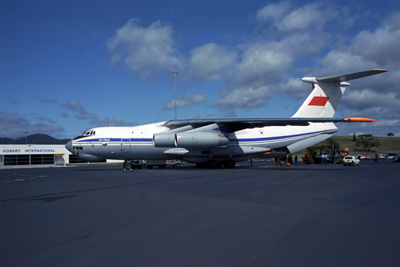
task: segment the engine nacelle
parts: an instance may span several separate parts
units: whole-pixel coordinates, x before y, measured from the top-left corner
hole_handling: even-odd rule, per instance
[[[175,133],[158,133],[153,135],[153,142],[155,147],[175,147]]]
[[[176,147],[208,147],[223,146],[228,144],[229,140],[228,138],[222,135],[217,133],[207,132],[183,132],[181,133],[176,133],[175,136],[175,143]]]

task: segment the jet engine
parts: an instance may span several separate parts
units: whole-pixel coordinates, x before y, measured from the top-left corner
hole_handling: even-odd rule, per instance
[[[178,147],[208,147],[223,146],[228,144],[229,140],[228,138],[220,134],[211,132],[200,132],[196,131],[198,132],[186,132],[176,133],[175,136],[175,146]]]
[[[158,133],[153,135],[153,140],[155,148],[156,147],[175,147],[175,133]]]

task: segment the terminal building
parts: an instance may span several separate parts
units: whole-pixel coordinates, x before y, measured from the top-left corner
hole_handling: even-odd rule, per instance
[[[5,145],[0,145],[0,168],[7,166],[28,165],[51,165],[64,166],[70,163],[78,162],[78,159],[71,154],[65,147],[65,145],[32,145],[9,144]]]

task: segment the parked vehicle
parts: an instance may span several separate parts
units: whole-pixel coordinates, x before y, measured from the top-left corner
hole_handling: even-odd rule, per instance
[[[347,156],[343,158],[343,164],[344,166],[348,166],[352,165],[353,166],[357,165],[360,166],[360,161],[357,157],[353,156]]]
[[[344,149],[346,150],[341,150],[337,151],[336,163],[339,164],[343,163],[343,161],[344,157],[349,156],[349,149],[347,148]]]
[[[385,159],[393,159],[396,155],[396,153],[387,153],[385,157]]]
[[[146,169],[153,169],[154,166],[158,166],[159,169],[163,168],[165,169],[167,165],[166,162],[166,160],[145,160],[144,162],[144,166],[148,168]]]
[[[395,157],[394,155],[393,162],[400,162],[400,153],[397,153]]]
[[[176,160],[172,159],[174,160],[167,160],[166,163],[167,166],[178,167],[182,164],[181,160]]]

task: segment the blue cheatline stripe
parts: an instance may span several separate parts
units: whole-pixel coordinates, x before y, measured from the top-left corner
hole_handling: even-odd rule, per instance
[[[99,138],[95,139],[91,139],[79,140],[73,142],[78,144],[95,143],[101,143],[105,142],[112,143],[116,143],[120,144],[122,142],[128,142],[130,141],[132,143],[144,143],[153,142],[153,139],[151,138],[108,138]]]
[[[268,137],[260,138],[254,138],[236,139],[229,139],[230,142],[257,142],[277,140],[281,140],[293,138],[310,135],[324,133],[331,133],[335,131],[336,131],[336,129],[332,129],[330,130],[326,130],[313,132],[300,134],[283,136]]]

